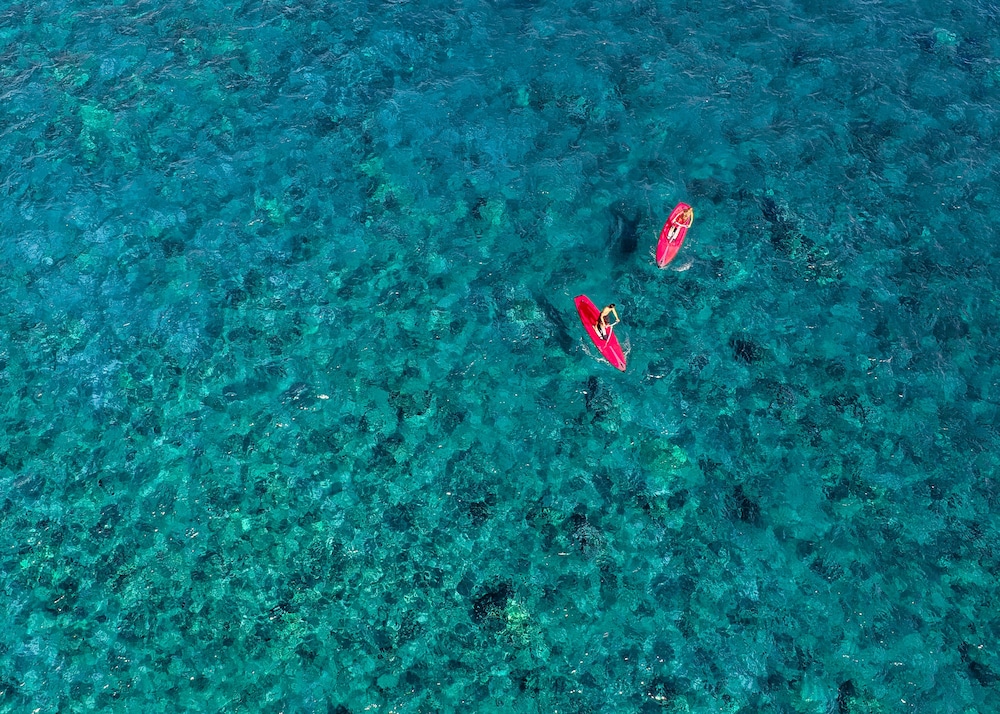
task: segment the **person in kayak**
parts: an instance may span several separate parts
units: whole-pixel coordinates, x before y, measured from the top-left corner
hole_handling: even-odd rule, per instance
[[[606,339],[611,329],[621,321],[617,313],[615,304],[613,303],[605,307],[600,314],[595,328],[597,333],[602,339]],[[613,314],[615,319],[614,323],[609,323],[607,318],[609,314]]]
[[[689,206],[682,211],[674,220],[667,237],[667,241],[673,241],[682,228],[688,228],[692,225],[694,216],[693,209]]]

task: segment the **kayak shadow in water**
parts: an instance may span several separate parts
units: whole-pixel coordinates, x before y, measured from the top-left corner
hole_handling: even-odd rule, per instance
[[[559,345],[565,352],[569,353],[574,344],[574,339],[566,322],[564,315],[564,311],[560,310],[542,294],[536,294],[535,297],[537,303],[545,316],[546,320],[552,327],[553,334]]]
[[[612,218],[609,234],[609,245],[619,261],[630,258],[637,250],[639,239],[639,231],[641,220],[641,211],[632,207],[627,206],[624,201],[618,201],[610,207]]]

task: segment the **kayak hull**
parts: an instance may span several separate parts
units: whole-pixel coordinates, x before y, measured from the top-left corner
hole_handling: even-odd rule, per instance
[[[575,297],[575,302],[581,321],[591,340],[604,357],[616,368],[621,371],[626,370],[626,358],[617,337],[612,329],[606,338],[600,337],[595,329],[601,312],[592,301],[585,295]]]
[[[680,201],[670,214],[661,231],[656,251],[656,262],[659,268],[665,268],[677,254],[681,247],[690,226],[681,226],[672,239],[668,237],[679,215],[691,206]]]

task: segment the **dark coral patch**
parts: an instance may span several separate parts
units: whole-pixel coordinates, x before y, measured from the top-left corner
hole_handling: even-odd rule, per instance
[[[762,355],[761,348],[749,338],[741,336],[735,336],[730,339],[729,344],[733,352],[733,358],[746,364],[751,364],[759,360]]]

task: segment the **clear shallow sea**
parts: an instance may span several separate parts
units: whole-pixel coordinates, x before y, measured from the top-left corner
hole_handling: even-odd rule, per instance
[[[987,2],[412,2],[7,4],[0,6],[0,593],[0,710],[14,712],[919,712],[995,712],[1000,700],[998,385],[1000,8]],[[617,304],[631,351],[625,374],[594,357],[572,305],[577,293]],[[679,199],[693,204],[697,220],[671,269],[657,270],[650,254],[661,223]]]

